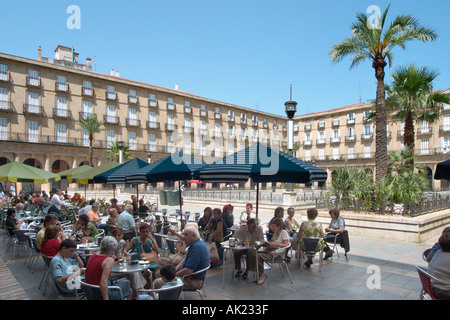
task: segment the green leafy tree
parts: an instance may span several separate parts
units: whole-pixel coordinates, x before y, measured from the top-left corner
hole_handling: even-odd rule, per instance
[[[387,103],[388,108],[393,108],[397,112],[392,119],[399,119],[404,121],[404,145],[408,147],[412,155],[414,155],[415,143],[415,132],[414,123],[417,121],[425,121],[432,123],[439,119],[440,115],[440,108],[443,103],[450,104],[450,95],[436,91],[432,92],[432,83],[439,74],[436,70],[432,70],[427,67],[418,67],[414,65],[400,67],[394,71],[392,75],[393,79],[391,86],[387,86],[387,90],[388,94]]]
[[[79,125],[80,127],[76,130],[80,131],[85,132],[88,134],[89,140],[89,163],[92,167],[93,165],[93,144],[94,134],[99,132],[105,130],[104,126],[104,122],[98,120],[96,115],[94,114],[90,114],[84,119],[81,118],[79,121]]]
[[[371,24],[368,17],[363,13],[357,13],[356,20],[352,25],[352,35],[336,44],[331,48],[330,55],[333,63],[337,63],[348,56],[352,56],[351,69],[355,67],[364,61],[371,61],[377,82],[376,97],[376,168],[375,177],[377,182],[387,175],[387,163],[388,159],[387,146],[387,133],[386,131],[387,117],[385,97],[385,67],[389,64],[391,67],[393,59],[393,49],[397,47],[404,49],[406,48],[406,44],[412,40],[418,40],[423,42],[434,41],[437,39],[437,33],[432,29],[427,27],[423,27],[418,20],[410,15],[399,15],[388,25],[386,20],[390,5],[379,18],[376,25]]]
[[[107,150],[107,154],[105,158],[110,160],[111,161],[118,161],[119,159],[119,149],[117,141],[114,141]],[[122,151],[123,151],[123,160],[126,161],[134,158],[132,155],[129,151],[129,146],[125,145]]]

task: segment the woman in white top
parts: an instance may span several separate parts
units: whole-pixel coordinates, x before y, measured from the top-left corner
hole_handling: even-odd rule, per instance
[[[249,219],[254,218],[255,218],[255,214],[252,210],[252,204],[250,203],[249,202],[246,206],[246,210],[241,213],[240,218],[240,224],[242,225],[246,224]]]
[[[289,246],[290,240],[289,234],[286,230],[282,229],[283,223],[280,218],[274,218],[270,223],[269,227],[274,233],[269,244],[264,252],[258,253],[258,263],[259,279],[258,284],[263,284],[267,276],[264,272],[264,261],[271,261],[273,257],[271,251]],[[252,258],[250,258],[250,270],[255,271],[256,251],[251,251]],[[278,256],[275,260],[280,260],[284,258],[282,256]]]

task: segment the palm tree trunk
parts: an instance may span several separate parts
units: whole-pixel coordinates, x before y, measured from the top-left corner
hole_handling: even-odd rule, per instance
[[[387,63],[381,58],[374,60],[372,65],[375,70],[375,76],[377,80],[376,107],[376,149],[375,156],[376,160],[375,177],[377,183],[387,176],[387,164],[388,160],[387,147],[387,131],[386,127],[387,123],[387,119],[385,103],[385,88],[384,79],[385,75],[384,68]]]
[[[89,143],[90,141],[89,148],[89,166],[90,164],[93,168],[94,167],[93,162],[93,135],[90,135],[89,138]]]
[[[404,145],[408,147],[411,154],[412,155],[414,155],[415,142],[414,139],[414,124],[411,112],[406,112],[405,117],[404,138]]]

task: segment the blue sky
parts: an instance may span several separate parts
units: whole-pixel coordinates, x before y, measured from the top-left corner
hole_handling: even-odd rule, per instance
[[[53,57],[57,45],[73,46],[80,55],[80,61],[84,63],[87,56],[92,58],[97,73],[109,73],[111,69],[119,70],[122,77],[173,89],[178,82],[179,89],[208,98],[284,116],[284,102],[289,100],[290,85],[293,85],[293,100],[298,102],[297,115],[345,106],[374,98],[376,86],[374,72],[369,61],[350,71],[350,58],[333,66],[329,54],[332,45],[350,35],[350,27],[356,12],[366,12],[369,5],[377,5],[383,10],[391,3],[388,21],[400,14],[411,14],[438,32],[439,40],[434,43],[410,42],[405,50],[395,49],[393,67],[413,63],[437,68],[441,73],[435,82],[435,89],[450,88],[450,0],[417,1],[393,0],[388,1],[374,0],[282,0],[230,0],[224,1],[204,0],[88,1],[84,0],[26,1],[2,1],[2,16],[0,28],[7,31],[2,33],[0,52],[36,59],[38,46],[42,46],[43,56]],[[71,14],[66,11],[71,4],[80,7],[81,28],[70,30],[66,23]],[[389,83],[391,70],[387,68],[386,79]]]

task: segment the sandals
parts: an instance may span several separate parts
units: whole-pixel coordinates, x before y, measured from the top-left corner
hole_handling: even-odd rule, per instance
[[[323,260],[327,260],[328,258],[332,257],[332,256],[334,252],[331,250],[329,250],[325,255],[323,258]]]
[[[238,276],[242,275],[243,271],[237,271],[235,275],[235,277],[240,277]]]

